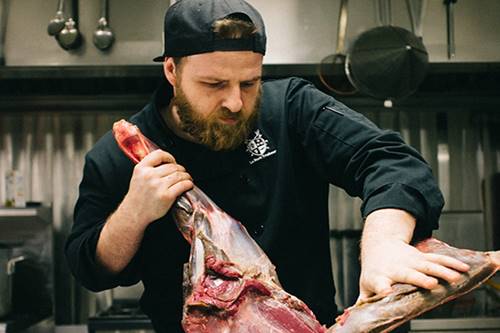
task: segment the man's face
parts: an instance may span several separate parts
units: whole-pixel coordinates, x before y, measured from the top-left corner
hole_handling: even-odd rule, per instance
[[[262,65],[262,55],[248,51],[226,51],[194,55],[183,58],[176,70],[175,93],[172,105],[176,107],[179,120],[180,129],[189,135],[198,142],[214,150],[228,150],[233,149],[241,145],[247,137],[257,117],[260,102]]]

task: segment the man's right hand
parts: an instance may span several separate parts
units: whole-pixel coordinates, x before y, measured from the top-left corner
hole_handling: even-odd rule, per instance
[[[172,155],[164,151],[156,150],[147,155],[144,159],[135,166],[131,179],[128,192],[117,210],[109,217],[102,230],[97,244],[96,259],[109,273],[117,273],[123,270],[133,257],[139,248],[146,228],[150,223],[160,218],[166,214],[179,195],[193,187],[192,179],[182,166],[178,165]]]
[[[152,222],[160,218],[166,214],[178,196],[193,187],[192,178],[181,165],[177,164],[173,156],[165,151],[159,150],[155,150],[149,154],[135,166],[129,186],[129,190],[124,199],[120,208],[128,211],[136,222],[147,225]]]

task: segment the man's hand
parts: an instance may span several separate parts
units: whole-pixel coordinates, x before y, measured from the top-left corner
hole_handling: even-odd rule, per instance
[[[135,166],[127,194],[118,208],[107,220],[100,234],[96,251],[96,259],[109,273],[117,273],[123,270],[133,257],[139,248],[146,228],[150,223],[160,218],[166,214],[179,195],[193,187],[191,178],[184,168],[176,163],[172,155],[164,151],[156,150],[147,155],[144,159]]]
[[[436,287],[440,278],[452,283],[460,277],[459,272],[464,272],[468,270],[469,266],[456,259],[442,255],[422,253],[414,247],[409,245],[415,225],[415,219],[405,211],[396,209],[382,209],[373,212],[367,217],[363,233],[361,247],[361,260],[360,295],[358,301],[365,299],[375,294],[385,294],[391,292],[391,286],[396,283],[406,283],[429,289]]]
[[[131,217],[141,224],[147,224],[165,215],[175,201],[177,197],[194,186],[191,177],[181,165],[177,164],[173,156],[165,151],[157,150],[149,154],[135,166],[130,183],[128,192],[119,208],[129,211]]]

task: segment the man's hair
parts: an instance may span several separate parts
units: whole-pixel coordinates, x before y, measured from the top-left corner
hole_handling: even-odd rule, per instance
[[[227,17],[217,20],[213,23],[212,28],[216,39],[245,39],[250,38],[257,32],[257,28],[254,24],[246,15],[232,14]],[[174,57],[173,59],[176,66],[180,66],[183,57]]]
[[[243,15],[234,14],[225,18],[215,21],[212,27],[214,32],[217,39],[244,39],[251,38],[257,31],[256,26],[252,23],[247,16]]]

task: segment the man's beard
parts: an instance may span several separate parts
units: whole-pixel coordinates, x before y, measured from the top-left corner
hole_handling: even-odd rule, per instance
[[[233,150],[238,147],[246,140],[254,125],[257,119],[259,112],[261,96],[261,91],[259,90],[253,110],[249,113],[243,109],[239,112],[232,112],[225,107],[220,108],[206,117],[201,116],[196,112],[179,85],[176,88],[176,94],[173,98],[170,107],[175,106],[181,122],[180,125],[181,130],[190,135],[199,143],[204,145],[211,149],[216,151],[229,150]],[[236,120],[236,124],[227,124],[221,123],[221,119],[232,119]]]

